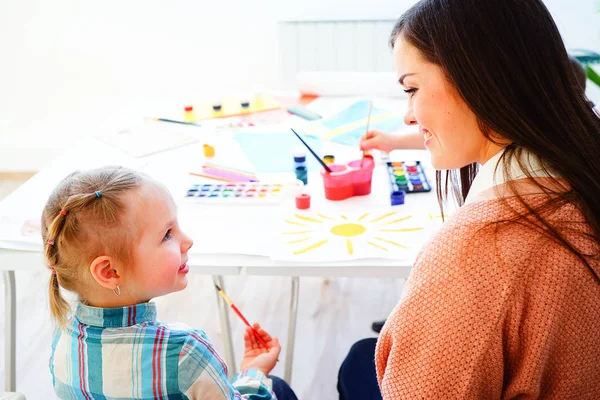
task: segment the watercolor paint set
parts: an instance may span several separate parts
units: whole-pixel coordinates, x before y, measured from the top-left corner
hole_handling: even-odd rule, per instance
[[[406,193],[428,192],[431,191],[431,185],[425,174],[425,173],[420,161],[410,162],[406,162],[402,161],[398,162],[386,162],[392,193],[402,191]]]
[[[302,182],[298,181],[289,184],[277,183],[247,182],[229,183],[202,183],[192,184],[187,190],[185,197],[187,201],[217,204],[231,204],[235,203],[252,204],[266,204],[279,203],[290,194],[294,194],[302,187]]]

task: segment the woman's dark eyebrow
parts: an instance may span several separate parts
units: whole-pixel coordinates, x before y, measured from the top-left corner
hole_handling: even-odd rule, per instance
[[[403,84],[404,79],[408,76],[417,75],[414,73],[409,73],[402,75],[399,79],[398,81],[402,86]]]

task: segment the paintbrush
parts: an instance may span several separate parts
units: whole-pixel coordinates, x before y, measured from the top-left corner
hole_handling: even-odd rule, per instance
[[[316,159],[317,159],[327,172],[331,173],[332,171],[325,163],[312,149],[296,132],[292,127],[291,129],[292,131],[298,138],[306,147]]]
[[[372,108],[372,101],[370,101],[369,104],[369,108],[366,126],[365,137],[368,137],[368,135],[370,120]],[[361,168],[362,168],[365,155],[364,149],[363,151],[362,149],[361,165],[360,163]]]
[[[243,315],[239,309],[234,305],[224,292],[219,286],[215,284],[215,286],[221,296],[229,305],[242,320],[248,327],[250,327],[255,336],[262,345],[268,350],[271,350],[267,344],[260,335],[248,321]]]
[[[156,121],[181,124],[185,125],[200,126],[200,124],[194,122],[190,122],[175,120],[163,118],[147,118]]]

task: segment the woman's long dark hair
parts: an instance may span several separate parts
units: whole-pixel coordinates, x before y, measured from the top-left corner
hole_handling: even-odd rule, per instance
[[[589,237],[600,243],[600,119],[591,108],[579,85],[560,34],[549,12],[541,0],[421,0],[410,9],[397,21],[391,35],[391,47],[399,35],[418,50],[424,59],[440,66],[451,83],[478,119],[480,129],[487,138],[493,141],[492,131],[511,142],[504,153],[505,165],[504,172],[510,180],[509,162],[514,157],[531,179],[518,154],[524,150],[536,155],[545,168],[556,173],[569,184],[566,188],[557,181],[550,187],[564,187],[558,192],[535,182],[542,192],[552,194],[551,199],[541,207],[533,207],[515,190],[520,203],[546,232],[573,252],[594,272],[587,260],[588,254],[583,254],[543,217],[545,211],[558,208],[567,203],[573,203],[581,210],[593,232]],[[462,205],[476,174],[477,166],[471,163],[457,171],[448,171],[443,192],[441,174],[437,173],[438,198],[441,206],[450,186]],[[516,189],[516,184],[509,182],[509,189]]]

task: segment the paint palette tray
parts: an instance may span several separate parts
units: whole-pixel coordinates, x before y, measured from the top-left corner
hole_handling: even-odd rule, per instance
[[[198,183],[190,185],[185,195],[186,200],[196,202],[215,204],[272,204],[280,202],[291,193],[294,193],[303,186],[301,180],[296,182],[287,184],[279,183],[246,182],[228,183]]]
[[[410,162],[388,162],[386,164],[391,186],[392,196],[401,191],[408,193],[427,192],[431,191],[431,185],[426,176],[420,161]],[[394,199],[392,198],[392,202],[394,206]]]

